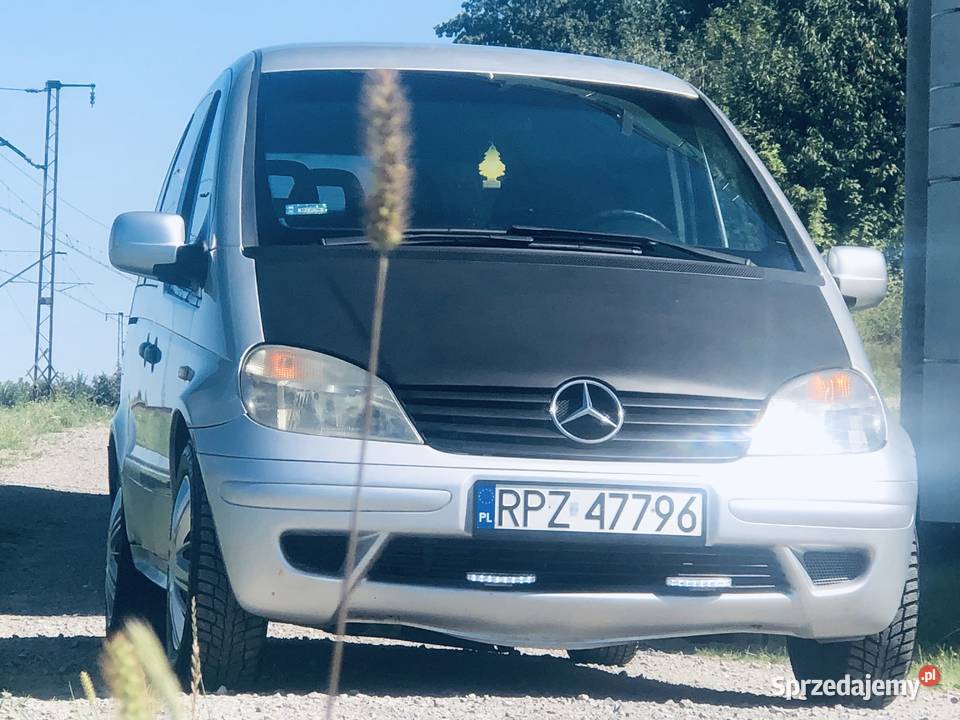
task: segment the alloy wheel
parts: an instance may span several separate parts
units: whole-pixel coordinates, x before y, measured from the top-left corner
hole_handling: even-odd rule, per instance
[[[125,540],[125,530],[123,519],[122,489],[118,489],[112,505],[108,529],[106,548],[105,585],[106,620],[108,628],[112,626],[114,619],[114,613],[121,559]]]
[[[171,527],[167,590],[167,632],[168,646],[172,654],[177,654],[184,636],[184,630],[190,611],[191,520],[191,486],[189,474],[183,474],[173,509]]]

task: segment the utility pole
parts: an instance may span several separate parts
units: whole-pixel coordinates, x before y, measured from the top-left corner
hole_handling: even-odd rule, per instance
[[[118,373],[120,373],[122,369],[123,341],[123,323],[125,315],[123,312],[118,312],[114,313],[105,313],[105,319],[116,316],[117,324],[117,359],[116,368]]]
[[[46,92],[47,104],[42,191],[43,199],[41,211],[39,267],[37,297],[34,363],[31,372],[34,398],[50,394],[55,374],[53,363],[55,276],[56,269],[58,157],[59,147],[60,93],[63,88],[89,88],[91,107],[95,100],[95,84],[68,84],[52,80],[47,82],[42,90],[38,89],[30,92]]]

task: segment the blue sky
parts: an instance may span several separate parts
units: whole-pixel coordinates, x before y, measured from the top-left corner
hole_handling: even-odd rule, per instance
[[[105,267],[108,227],[117,213],[135,209],[153,209],[162,179],[181,131],[201,94],[222,69],[251,48],[307,41],[377,41],[438,42],[432,27],[457,13],[460,0],[306,0],[190,2],[168,0],[162,3],[14,0],[3,3],[0,54],[0,86],[39,87],[48,79],[97,84],[96,106],[90,109],[86,90],[63,91],[61,104],[60,229],[75,248],[61,247],[67,254],[58,258],[57,280],[90,282],[57,295],[54,356],[56,370],[65,374],[111,370],[115,362],[116,323],[102,316],[102,311],[128,311],[133,283]],[[9,210],[34,223],[40,203],[39,175],[5,148],[0,148],[0,282],[37,258],[40,233],[4,210]],[[18,282],[0,290],[0,380],[20,377],[32,366],[36,286]],[[0,91],[0,134],[40,162],[43,149],[44,96]],[[23,277],[36,281],[35,270]]]

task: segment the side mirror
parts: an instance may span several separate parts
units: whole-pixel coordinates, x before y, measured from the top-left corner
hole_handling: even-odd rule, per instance
[[[888,279],[886,262],[882,253],[872,248],[849,246],[835,246],[829,250],[826,259],[827,266],[848,306],[852,311],[876,307],[886,296]]]
[[[127,212],[118,216],[112,226],[109,244],[109,258],[112,265],[121,271],[180,285],[187,285],[201,278],[206,266],[206,255],[199,246],[185,244],[185,225],[182,217],[176,214],[155,212]]]

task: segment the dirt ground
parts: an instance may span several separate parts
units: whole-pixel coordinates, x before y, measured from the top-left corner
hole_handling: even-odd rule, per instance
[[[347,718],[769,718],[773,717],[832,718],[856,717],[943,720],[960,719],[960,693],[921,688],[917,700],[899,699],[887,710],[875,711],[808,705],[774,696],[773,683],[777,677],[791,678],[787,663],[645,650],[623,671],[576,665],[555,653],[496,655],[392,642],[355,641],[348,644],[340,717]],[[0,468],[0,720],[19,718],[107,718],[114,714],[107,700],[92,708],[70,696],[79,692],[78,673],[86,668],[99,682],[98,659],[104,632],[102,613],[104,538],[109,507],[106,495],[106,426],[93,426],[42,438],[33,455],[17,465]],[[243,693],[210,694],[201,700],[201,718],[285,718],[321,716],[326,699],[324,692],[331,641],[322,633],[273,624],[261,675],[255,687]]]

